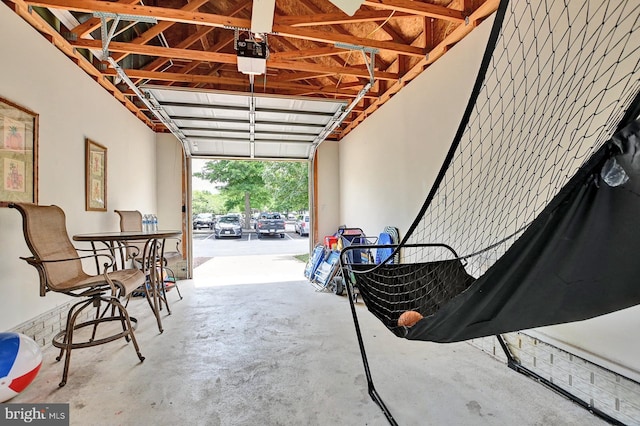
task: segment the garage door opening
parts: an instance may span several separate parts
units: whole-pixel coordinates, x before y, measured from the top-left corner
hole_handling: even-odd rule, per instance
[[[217,257],[230,256],[290,255],[306,255],[309,251],[309,230],[311,222],[309,212],[309,161],[268,161],[191,158],[191,214],[193,269]]]

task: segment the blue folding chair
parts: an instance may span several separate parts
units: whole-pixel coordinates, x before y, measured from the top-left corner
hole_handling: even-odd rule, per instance
[[[340,252],[336,250],[332,250],[329,254],[325,260],[320,264],[315,273],[312,283],[320,290],[326,289],[331,279],[339,269]]]
[[[320,265],[323,261],[326,255],[324,246],[318,244],[314,249],[312,254],[308,261],[304,271],[304,276],[310,280],[314,278],[316,271]]]
[[[386,247],[384,248],[377,248],[375,251],[375,263],[379,264],[383,263],[392,256],[394,248]],[[379,234],[377,245],[389,245],[393,244],[392,236],[389,233],[383,232]],[[388,265],[394,263],[394,259],[392,259],[387,262]]]

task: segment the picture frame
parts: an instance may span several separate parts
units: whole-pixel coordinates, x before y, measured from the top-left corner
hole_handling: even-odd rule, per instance
[[[38,200],[38,136],[39,114],[12,102],[0,96],[0,207],[8,207],[11,202],[25,202],[37,204]]]
[[[86,211],[107,211],[107,148],[104,146],[86,137],[85,142],[85,169],[86,173],[85,186]]]

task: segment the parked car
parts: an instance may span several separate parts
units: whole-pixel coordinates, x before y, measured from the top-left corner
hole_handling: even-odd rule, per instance
[[[219,218],[216,222],[214,226],[214,237],[217,239],[223,237],[235,237],[240,238],[242,235],[242,226],[240,222],[240,218],[236,215],[226,215]]]
[[[310,220],[309,215],[303,215],[299,216],[295,223],[295,232],[301,235],[302,236],[306,235],[307,237],[309,234],[309,230]]]
[[[197,214],[193,221],[193,229],[195,230],[205,228],[213,229],[214,219],[213,214],[209,213],[201,213]]]
[[[285,222],[281,214],[276,212],[274,213],[264,212],[259,215],[255,228],[258,238],[261,238],[265,235],[277,235],[279,234],[281,238],[285,238]]]

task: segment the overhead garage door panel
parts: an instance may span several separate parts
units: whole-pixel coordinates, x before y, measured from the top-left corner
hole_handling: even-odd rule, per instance
[[[145,86],[141,89],[167,122],[170,130],[181,140],[189,156],[220,158],[309,159],[314,149],[330,132],[347,106],[347,101],[312,98],[288,98],[249,93],[245,94],[152,86]]]
[[[203,137],[214,138],[219,138],[238,139],[249,140],[250,134],[249,130],[223,130],[201,129],[194,129],[190,128],[188,129],[183,129],[184,134],[190,139],[195,138]]]
[[[258,158],[304,158],[308,156],[309,145],[296,143],[288,143],[268,141],[260,142],[256,141],[255,146],[255,157]]]
[[[206,118],[184,120],[176,119],[174,121],[176,125],[183,129],[201,129],[224,130],[244,130],[249,132],[250,126],[249,121],[213,120],[208,117]]]
[[[216,152],[221,157],[248,157],[250,154],[250,146],[244,141],[225,140],[223,141],[215,140],[199,139],[197,140],[190,140],[190,143],[194,150],[193,155],[200,155],[199,152]]]

